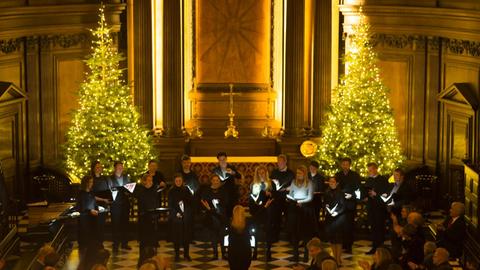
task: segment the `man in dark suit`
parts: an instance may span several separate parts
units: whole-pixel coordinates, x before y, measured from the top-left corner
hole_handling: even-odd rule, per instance
[[[232,165],[228,164],[227,159],[227,154],[224,152],[219,152],[217,155],[218,165],[214,168],[212,172],[217,175],[218,175],[220,179],[227,194],[227,204],[226,202],[227,217],[231,218],[232,214],[233,208],[238,201],[238,195],[237,188],[235,182],[235,178],[241,177]]]
[[[360,184],[360,176],[357,172],[350,170],[351,164],[351,158],[343,158],[340,162],[341,171],[340,171],[335,175],[341,189],[345,194],[345,206],[346,210],[345,213],[346,217],[345,226],[345,233],[343,239],[343,247],[346,253],[352,253],[352,247],[354,240],[354,228],[357,196],[355,194],[359,192]]]
[[[466,224],[464,219],[465,205],[460,202],[453,202],[449,211],[449,217],[447,217],[443,223],[437,226],[438,234],[439,236],[437,246],[446,248],[449,252],[451,257],[456,258],[460,258],[462,254],[463,249],[463,245],[466,234]]]
[[[387,193],[389,189],[388,179],[384,176],[378,174],[378,165],[374,162],[367,164],[368,173],[369,175],[366,180],[365,189],[367,192],[366,203],[367,215],[370,228],[372,244],[372,249],[366,254],[374,254],[377,248],[381,246],[385,240],[387,213],[386,204],[381,200],[381,195]]]

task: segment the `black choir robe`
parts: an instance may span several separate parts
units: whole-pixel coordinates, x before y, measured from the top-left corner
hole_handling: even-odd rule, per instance
[[[326,209],[326,224],[325,231],[326,229],[326,234],[329,238],[329,241],[333,244],[338,244],[342,243],[342,237],[344,233],[345,221],[346,223],[345,212],[346,207],[345,204],[345,197],[343,193],[338,186],[336,189],[329,189],[325,192],[324,199],[325,207],[332,209],[337,206],[335,212],[339,213],[334,218]]]
[[[235,206],[238,201],[238,195],[237,188],[235,182],[235,178],[240,178],[240,175],[235,169],[232,165],[228,164],[227,167],[228,168],[235,172],[235,174],[230,174],[221,170],[220,166],[215,167],[212,172],[217,175],[218,175],[222,183],[224,188],[227,195],[226,202],[225,201],[226,209],[226,213],[228,217],[232,216],[233,207]]]
[[[389,185],[387,177],[380,175],[375,176],[377,177],[367,177],[365,185],[365,196],[367,199],[366,205],[368,222],[369,222],[371,234],[371,239],[373,243],[374,248],[378,247],[382,245],[385,239],[386,227],[386,222],[388,218],[388,212],[386,203],[381,198],[382,194],[389,194]],[[372,190],[376,192],[376,196],[370,197],[367,193]]]
[[[78,195],[76,207],[80,215],[78,222],[78,228],[79,232],[78,237],[78,242],[81,249],[86,248],[96,248],[99,246],[98,225],[98,216],[91,215],[91,210],[99,210],[96,202],[95,197],[93,192],[87,192],[83,190]]]
[[[265,232],[265,242],[270,245],[278,240],[278,235],[276,235],[274,225],[275,227],[275,208],[273,202],[266,208],[265,206],[268,200],[274,198],[276,190],[274,183],[272,183],[273,186],[271,190],[270,189],[271,196],[267,196],[265,190],[261,190],[259,194],[255,196],[250,192],[249,199],[249,209],[255,229],[258,230],[261,228],[263,228]]]
[[[392,207],[392,211],[398,216],[400,215],[401,209],[403,205],[407,205],[411,203],[414,199],[414,193],[412,189],[409,184],[406,180],[403,180],[398,189],[392,196],[392,197],[394,204]],[[393,187],[397,184],[393,184],[392,188],[393,190]]]
[[[343,239],[344,241],[343,246],[348,252],[350,251],[354,241],[356,203],[357,200],[355,192],[360,189],[360,175],[354,171],[348,170],[347,174],[341,171],[336,174],[337,180],[339,184],[340,189],[346,194],[352,195],[352,197],[348,199],[345,199],[345,230]]]
[[[112,201],[111,208],[112,236],[114,245],[118,245],[119,242],[123,245],[127,245],[127,229],[129,222],[130,205],[128,192],[123,186],[130,182],[128,176],[122,175],[119,179],[114,174],[108,179],[109,187],[112,191],[116,190],[118,192],[116,198]]]
[[[153,185],[158,188],[161,182],[165,182],[165,178],[162,172],[161,172],[157,170],[153,176],[152,177]],[[147,171],[146,174],[149,174],[149,171]]]
[[[169,221],[171,226],[172,238],[173,242],[177,245],[182,244],[187,244],[191,241],[193,232],[193,197],[187,187],[183,186],[181,187],[173,186],[170,190],[168,194],[168,203],[170,211],[169,214]],[[181,200],[183,203],[183,212],[180,206]],[[182,215],[178,218],[177,214]]]

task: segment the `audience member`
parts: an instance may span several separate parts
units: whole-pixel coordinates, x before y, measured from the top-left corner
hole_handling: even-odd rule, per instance
[[[371,265],[366,261],[359,261],[359,266],[363,268],[361,269],[368,270],[386,270],[392,262],[392,256],[389,250],[385,248],[380,247],[378,248],[377,248],[373,256],[373,264]]]
[[[48,266],[55,267],[58,262],[60,259],[60,255],[57,253],[56,252],[52,252],[45,256],[44,263],[45,266]]]
[[[433,263],[434,267],[431,269],[438,270],[450,270],[452,269],[448,262],[450,256],[448,250],[444,248],[437,248],[434,253],[433,258]]]
[[[457,258],[461,257],[463,248],[463,244],[466,234],[466,224],[463,216],[465,211],[465,205],[460,202],[453,202],[451,205],[449,217],[441,224],[437,226],[438,234],[438,240],[437,244],[439,247],[443,247],[447,249],[451,255],[452,258]]]
[[[423,246],[425,241],[424,238],[420,237],[416,230],[418,230],[413,224],[408,224],[403,227],[402,232],[402,236],[403,240],[402,244],[404,249],[404,253],[400,256],[400,261],[403,268],[408,269],[408,262],[412,262],[416,264],[421,264],[423,261]]]
[[[321,265],[324,260],[334,260],[334,258],[326,251],[322,248],[321,240],[319,238],[315,237],[314,237],[306,244],[309,254],[309,256],[312,258],[310,266],[306,268],[302,266],[298,266],[293,269],[298,270],[305,270],[303,269],[311,270],[322,269]]]
[[[412,262],[408,262],[408,265],[410,269],[432,269],[433,267],[433,255],[437,247],[436,246],[435,242],[429,241],[425,243],[423,248],[424,252],[424,259],[422,264],[416,264]]]
[[[31,270],[40,270],[44,269],[45,265],[45,257],[49,254],[54,253],[55,251],[51,245],[47,244],[45,244],[38,252],[36,261],[33,264],[31,268]]]

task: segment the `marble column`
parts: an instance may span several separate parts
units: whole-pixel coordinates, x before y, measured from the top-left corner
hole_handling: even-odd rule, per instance
[[[286,0],[287,7],[286,22],[285,63],[285,105],[284,110],[285,114],[284,119],[284,135],[288,137],[295,137],[302,136],[304,133],[306,112],[305,114],[305,101],[308,97],[305,92],[305,61],[304,57],[305,51],[304,45],[305,23],[305,0]]]
[[[164,49],[163,66],[163,120],[164,136],[169,137],[177,137],[182,136],[182,130],[183,126],[182,121],[183,110],[182,103],[183,98],[182,75],[182,46],[181,7],[182,1],[176,0],[164,0],[164,19],[163,17],[164,28],[163,51]]]
[[[314,25],[313,32],[314,36],[313,55],[313,66],[312,105],[311,113],[312,117],[311,124],[313,134],[318,135],[320,126],[324,119],[325,113],[331,99],[331,67],[332,55],[331,51],[332,37],[332,1],[316,0],[315,5]]]
[[[151,4],[151,0],[135,0],[133,3],[133,23],[134,27],[133,32],[134,44],[134,76],[133,74],[134,82],[134,102],[136,106],[138,106],[141,117],[141,123],[146,125],[149,129],[153,127],[153,95],[152,60],[152,25]]]

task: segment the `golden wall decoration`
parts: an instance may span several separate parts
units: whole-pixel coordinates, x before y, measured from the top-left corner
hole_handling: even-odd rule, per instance
[[[197,9],[196,18],[196,79],[199,84],[222,84],[229,83],[268,84],[270,80],[270,40],[271,4],[270,0],[196,0]]]

